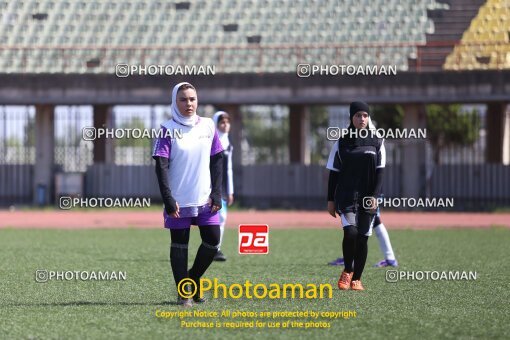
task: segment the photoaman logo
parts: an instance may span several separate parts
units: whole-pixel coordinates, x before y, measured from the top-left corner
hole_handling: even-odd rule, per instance
[[[371,210],[377,207],[394,208],[454,208],[454,198],[434,197],[431,198],[427,197],[424,198],[420,197],[416,198],[412,197],[395,197],[391,198],[387,197],[378,197],[378,198],[367,196],[363,197],[362,204],[363,208],[366,209]]]
[[[216,277],[212,280],[205,278],[201,278],[198,283],[189,278],[184,278],[178,283],[177,290],[179,295],[183,298],[192,298],[198,290],[202,298],[205,291],[211,291],[214,299],[219,297],[237,299],[241,298],[256,299],[266,299],[264,298],[275,299],[288,298],[313,299],[332,298],[333,288],[330,284],[316,284],[286,283],[282,284],[276,283],[272,283],[268,285],[264,283],[253,283],[247,280],[242,284],[237,283],[229,284],[220,283]]]

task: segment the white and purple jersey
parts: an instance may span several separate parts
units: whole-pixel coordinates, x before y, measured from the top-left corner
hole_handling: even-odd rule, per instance
[[[181,130],[183,134],[173,134],[172,136],[159,138],[154,145],[153,156],[169,158],[169,167],[168,174],[170,190],[175,201],[179,204],[181,217],[187,217],[196,216],[208,202],[211,191],[210,157],[224,150],[221,144],[212,119],[203,117],[199,117],[198,123],[194,126],[183,126],[172,119],[161,125],[163,130]],[[166,131],[162,134],[166,136]]]

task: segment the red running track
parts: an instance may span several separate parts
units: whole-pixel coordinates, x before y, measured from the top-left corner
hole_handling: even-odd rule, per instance
[[[112,228],[161,228],[163,223],[162,213],[151,211],[128,211],[124,212],[116,210],[108,211],[59,211],[0,211],[0,228],[40,228],[63,229]],[[462,213],[384,212],[381,217],[387,229],[423,229],[446,228],[488,228],[496,226],[510,228],[510,213]],[[282,211],[231,211],[228,216],[227,227],[235,228],[242,223],[267,224],[272,228],[284,229],[297,228],[336,228],[340,226],[340,219],[329,216],[327,212],[310,211],[306,212]]]

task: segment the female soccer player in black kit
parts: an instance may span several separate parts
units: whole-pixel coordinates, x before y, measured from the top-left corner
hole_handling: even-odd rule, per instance
[[[339,213],[344,231],[342,246],[345,263],[345,268],[340,277],[338,283],[339,289],[346,290],[350,288],[354,290],[365,290],[360,280],[365,264],[368,250],[367,245],[368,238],[371,234],[374,220],[377,209],[377,200],[373,197],[378,197],[381,191],[383,169],[385,165],[385,151],[382,137],[378,138],[369,122],[370,112],[369,106],[363,102],[352,102],[350,106],[350,124],[348,128],[349,133],[342,135],[335,144],[329,156],[327,167],[330,171],[328,186],[328,212],[334,217]]]

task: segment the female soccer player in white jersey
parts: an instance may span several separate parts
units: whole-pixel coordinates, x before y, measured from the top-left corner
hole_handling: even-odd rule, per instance
[[[172,92],[172,118],[163,124],[164,137],[158,139],[154,145],[153,157],[156,161],[156,172],[160,190],[164,204],[164,227],[170,229],[170,262],[176,286],[184,278],[189,278],[196,282],[198,287],[200,278],[211,264],[219,246],[220,240],[219,213],[222,205],[221,200],[222,172],[223,164],[222,147],[212,119],[197,116],[196,112],[198,101],[196,89],[190,84],[185,82],[175,85]],[[187,271],[190,225],[198,225],[202,241],[195,258],[193,266]],[[201,297],[201,292],[198,288],[193,297],[196,304],[206,301]],[[191,305],[191,300],[178,296],[178,302],[187,306]],[[180,133],[166,133],[167,130],[182,132]]]
[[[341,136],[334,146],[329,157],[327,167],[330,171],[328,186],[328,212],[335,218],[337,213],[340,215],[344,232],[342,246],[345,268],[338,281],[338,287],[343,290],[351,289],[356,290],[365,290],[360,280],[363,272],[368,252],[367,241],[372,232],[372,228],[377,208],[377,202],[375,198],[380,195],[382,184],[382,170],[385,166],[385,157],[384,140],[370,133],[362,133],[361,129],[370,129],[369,117],[370,113],[369,106],[363,102],[353,102],[350,106],[350,124],[348,128],[350,133],[345,136]]]

